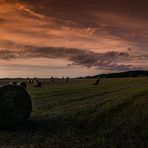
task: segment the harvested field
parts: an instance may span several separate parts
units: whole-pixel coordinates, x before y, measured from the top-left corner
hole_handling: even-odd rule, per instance
[[[57,81],[51,84],[50,80],[43,80],[41,81],[43,85],[40,89],[32,87],[32,84],[27,83],[27,89],[33,101],[33,110],[31,118],[26,127],[14,131],[2,130],[0,133],[0,146],[18,147],[20,146],[27,147],[31,146],[35,147],[68,148],[86,148],[90,147],[97,148],[118,148],[116,147],[125,148],[144,148],[148,146],[148,78],[125,78],[121,79],[102,79],[99,86],[91,85],[95,81],[94,79],[76,80],[72,79],[68,84],[64,81]],[[4,81],[1,80],[0,83],[4,83]]]

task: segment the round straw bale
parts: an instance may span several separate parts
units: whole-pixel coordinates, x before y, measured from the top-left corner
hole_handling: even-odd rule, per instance
[[[37,78],[33,78],[32,81],[33,84],[36,80],[39,80]]]
[[[68,77],[67,76],[65,80],[66,82],[70,81],[70,78]]]
[[[35,82],[34,85],[34,87],[41,87],[42,85],[42,83],[40,82]]]
[[[25,124],[28,119],[29,119],[32,109],[32,102],[30,97],[26,90],[19,86],[15,85],[6,85],[4,86],[0,86],[0,127],[8,128],[21,126],[21,125]]]
[[[30,80],[27,82],[32,83],[32,79],[28,79]]]
[[[27,88],[27,84],[24,82],[18,82],[17,85],[22,87],[26,89]]]
[[[13,81],[12,81],[8,84],[13,85],[17,85],[17,82]]]
[[[34,84],[40,81],[38,79],[37,80],[36,78],[33,82]]]

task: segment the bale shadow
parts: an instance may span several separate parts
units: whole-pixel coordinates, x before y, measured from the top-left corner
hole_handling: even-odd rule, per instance
[[[61,117],[56,117],[54,118],[45,119],[41,119],[33,118],[28,121],[28,122],[23,125],[19,125],[16,127],[6,128],[8,129],[4,128],[0,128],[0,131],[14,132],[19,133],[26,133],[24,134],[37,133],[45,134],[50,133],[48,134],[57,133],[63,133],[63,132],[68,130],[71,129],[73,131],[82,131],[83,124],[80,123],[76,120],[69,119],[68,121],[68,119],[66,120]]]

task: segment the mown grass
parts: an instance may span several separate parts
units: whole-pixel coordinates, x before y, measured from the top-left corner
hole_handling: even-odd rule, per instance
[[[27,89],[32,98],[33,104],[33,111],[29,122],[25,127],[14,130],[0,130],[0,145],[6,147],[34,147],[69,148],[140,148],[144,148],[148,147],[148,78],[125,78],[121,79],[102,79],[99,86],[91,85],[95,80],[72,80],[69,82],[60,81],[56,82],[47,82],[43,81],[43,88],[34,88],[29,84]]]

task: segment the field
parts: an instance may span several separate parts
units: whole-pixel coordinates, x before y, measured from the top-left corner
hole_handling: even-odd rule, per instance
[[[29,83],[27,89],[32,99],[33,105],[33,111],[30,119],[28,123],[25,127],[14,130],[0,130],[0,147],[38,147],[61,148],[144,148],[148,147],[148,78],[138,78],[109,79],[102,79],[99,86],[91,85],[95,81],[94,79],[76,80],[70,80],[69,82],[61,81],[53,82],[42,80],[43,86],[42,88],[35,88]],[[1,80],[0,83],[7,83],[7,80]]]

